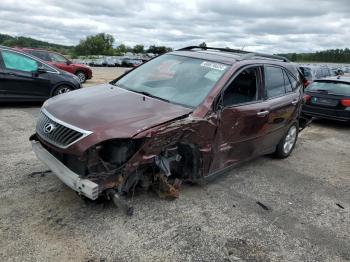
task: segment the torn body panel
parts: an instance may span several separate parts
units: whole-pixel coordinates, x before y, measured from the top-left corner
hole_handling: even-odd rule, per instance
[[[43,143],[42,144],[51,154],[83,179],[87,179],[98,185],[100,194],[112,189],[123,197],[132,194],[139,188],[146,190],[152,188],[162,197],[170,197],[175,198],[179,196],[179,189],[182,181],[196,182],[208,174],[213,157],[212,142],[215,135],[217,126],[211,121],[199,118],[185,117],[144,131],[139,133],[131,139],[122,139],[108,140],[90,148],[79,157],[72,154],[64,154]],[[30,140],[37,141],[42,141],[34,134]]]

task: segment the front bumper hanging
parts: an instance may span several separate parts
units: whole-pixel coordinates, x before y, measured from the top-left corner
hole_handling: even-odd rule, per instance
[[[68,168],[62,163],[57,159],[38,142],[39,141],[32,140],[32,149],[36,155],[38,159],[39,159],[64,183],[72,189],[79,193],[79,194],[84,196],[92,200],[98,199],[99,194],[99,189],[97,184],[87,179],[82,179],[75,173]]]

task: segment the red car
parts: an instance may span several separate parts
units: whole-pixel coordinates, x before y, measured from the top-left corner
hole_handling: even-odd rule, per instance
[[[37,57],[44,61],[45,61],[49,64],[53,65],[58,68],[76,75],[79,79],[80,83],[84,83],[87,79],[91,79],[92,77],[92,73],[91,69],[87,66],[82,64],[78,64],[74,63],[62,55],[58,53],[41,49],[26,48],[22,48],[21,50],[32,55]]]

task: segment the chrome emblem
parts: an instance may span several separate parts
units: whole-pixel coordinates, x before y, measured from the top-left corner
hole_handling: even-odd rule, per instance
[[[56,127],[54,124],[50,123],[49,123],[45,125],[43,129],[44,133],[48,134],[52,132]]]

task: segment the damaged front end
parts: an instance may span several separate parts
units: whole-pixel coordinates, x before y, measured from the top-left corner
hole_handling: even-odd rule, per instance
[[[37,134],[33,135],[30,139],[33,146],[33,150],[42,161],[65,183],[81,195],[93,200],[101,196],[111,199],[118,206],[123,208],[128,214],[132,214],[132,208],[126,200],[137,192],[153,190],[162,198],[178,198],[180,186],[183,181],[195,182],[203,176],[203,158],[208,157],[207,144],[201,145],[195,142],[209,142],[209,139],[198,138],[198,129],[204,129],[203,125],[207,126],[209,122],[202,120],[196,120],[186,117],[153,129],[146,130],[130,139],[115,139],[104,141],[91,147],[79,156],[68,154],[63,150],[51,146]],[[207,127],[206,134],[213,133]],[[67,182],[67,176],[71,178]],[[50,159],[47,159],[48,154]]]

